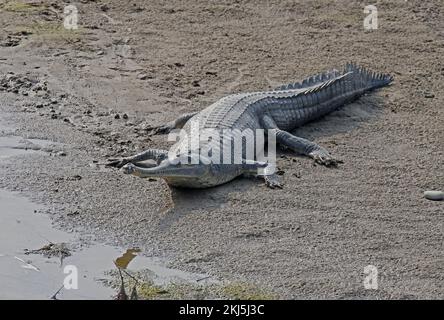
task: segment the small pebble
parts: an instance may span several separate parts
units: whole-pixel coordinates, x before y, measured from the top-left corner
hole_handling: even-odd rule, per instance
[[[73,211],[75,212],[71,212],[67,213],[67,216],[75,216],[81,213],[78,211]]]
[[[429,200],[439,201],[444,200],[444,192],[440,191],[436,191],[433,190],[429,191],[425,191],[424,193],[424,197]]]
[[[109,9],[108,5],[104,4],[100,6],[100,9],[105,12],[109,10]]]
[[[140,74],[136,77],[140,80],[146,80],[148,77],[148,75],[146,74]]]

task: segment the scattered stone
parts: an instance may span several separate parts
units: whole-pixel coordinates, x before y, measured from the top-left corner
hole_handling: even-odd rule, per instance
[[[104,11],[102,12],[107,12],[109,10],[109,6],[107,4],[103,4],[100,6],[100,10]]]
[[[128,116],[125,112],[122,116],[122,118],[126,120],[127,118],[128,120]]]
[[[48,243],[50,244],[46,245],[39,249],[33,250],[27,250],[26,248],[24,253],[27,255],[32,254],[41,254],[44,256],[49,258],[54,257],[59,257],[63,262],[63,259],[71,255],[71,253],[69,249],[65,243],[61,243],[57,244],[53,243]]]
[[[434,94],[430,93],[426,93],[425,96],[425,98],[433,98],[436,96]]]
[[[67,155],[64,151],[61,151],[56,154],[58,156],[63,156],[63,157]]]
[[[36,92],[41,91],[47,91],[47,83],[45,82],[39,82],[37,83],[36,83],[32,89],[32,90]]]
[[[97,115],[97,117],[102,117],[111,115],[110,114],[110,112],[98,112]]]
[[[439,201],[444,200],[444,192],[440,191],[432,190],[428,191],[425,191],[424,193],[424,197],[429,200]]]
[[[75,126],[75,124],[71,118],[64,118],[63,120],[64,122],[73,126]],[[82,127],[83,127],[83,125],[79,125]]]
[[[67,213],[67,216],[70,217],[79,215],[81,213],[79,211],[75,211],[73,212]]]
[[[120,119],[120,115],[118,114],[117,113],[114,117],[114,119]]]
[[[148,75],[144,73],[139,74],[137,77],[139,80],[144,80],[148,79]]]
[[[98,56],[104,55],[104,51],[101,50],[96,53]]]
[[[18,37],[8,35],[5,41],[1,42],[0,45],[0,46],[7,47],[14,47],[19,45],[21,39]]]

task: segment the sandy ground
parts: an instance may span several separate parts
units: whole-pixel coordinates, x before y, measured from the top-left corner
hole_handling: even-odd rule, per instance
[[[56,225],[64,230],[81,232],[83,239],[94,239],[110,244],[142,247],[146,254],[171,258],[173,265],[187,271],[207,273],[225,280],[251,283],[270,291],[280,298],[320,299],[381,298],[397,299],[444,298],[444,274],[443,233],[444,203],[423,199],[423,190],[444,189],[443,170],[444,8],[441,0],[375,1],[379,11],[379,30],[364,31],[363,1],[167,1],[84,1],[77,2],[80,28],[75,32],[63,29],[63,1],[0,1],[0,85],[0,115],[3,134],[61,142],[61,146],[45,152],[5,159],[0,162],[0,187],[19,191],[48,206]],[[314,165],[311,160],[282,152],[277,164],[283,171],[284,190],[269,190],[258,180],[240,179],[221,187],[197,191],[170,190],[162,180],[148,181],[125,175],[99,165],[110,157],[128,155],[150,147],[168,148],[166,136],[148,137],[145,128],[171,120],[183,113],[200,110],[228,93],[266,89],[344,64],[352,61],[395,76],[394,85],[367,96],[324,119],[297,130],[297,134],[318,142],[345,163],[335,170]],[[367,264],[378,267],[378,290],[366,290],[363,284]]]

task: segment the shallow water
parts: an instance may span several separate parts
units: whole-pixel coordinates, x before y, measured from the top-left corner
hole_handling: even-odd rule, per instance
[[[76,267],[78,274],[78,289],[62,289],[57,295],[57,299],[109,299],[117,295],[112,289],[104,286],[102,280],[107,279],[106,271],[115,270],[114,260],[123,254],[126,249],[96,244],[72,251],[70,256],[61,261],[60,257],[47,258],[39,254],[25,254],[26,250],[37,250],[50,243],[66,243],[68,247],[81,243],[77,236],[53,228],[50,218],[44,213],[44,207],[34,203],[17,193],[0,189],[0,299],[49,299],[63,286],[64,280],[70,273],[64,274],[66,266],[71,265]],[[165,262],[161,259],[138,256],[128,265],[131,271],[143,270],[147,269],[151,271],[153,283],[161,285],[176,282],[183,282],[194,283],[207,277],[202,274],[193,274],[165,267]],[[8,157],[21,156],[41,151],[19,148],[23,143],[24,138],[5,134],[1,129],[0,134],[0,159]],[[49,145],[51,141],[39,139],[26,139],[26,141],[43,148]]]
[[[60,258],[47,258],[38,254],[24,255],[25,249],[39,249],[50,242],[54,243],[69,242],[73,240],[72,236],[63,232],[53,229],[49,217],[34,211],[42,208],[9,191],[0,191],[0,299],[48,299],[61,287],[67,274],[64,274],[64,265],[75,265],[78,269],[79,281],[78,290],[62,290],[58,297],[68,299],[109,298],[113,293],[109,288],[105,288],[94,279],[102,272],[112,267],[112,256],[97,256],[93,247],[67,257],[60,266]]]
[[[25,249],[31,250],[40,248],[50,243],[68,243],[76,243],[75,235],[70,234],[54,229],[48,216],[39,212],[43,208],[14,193],[0,189],[0,299],[49,299],[63,284],[65,277],[64,268],[69,265],[75,266],[78,271],[78,289],[62,289],[56,298],[63,299],[110,299],[117,293],[103,285],[101,280],[109,278],[103,274],[110,270],[116,269],[113,261],[123,254],[126,250],[98,244],[72,252],[72,255],[64,259],[62,265],[59,257],[47,258],[39,254],[25,255]],[[152,279],[155,284],[162,285],[175,282],[181,282],[196,283],[207,276],[203,274],[195,274],[165,267],[165,263],[161,259],[141,256],[137,256],[130,264],[130,271],[149,269],[153,275]]]
[[[7,157],[21,155],[30,153],[37,152],[37,151],[31,149],[27,149],[23,147],[22,146],[21,148],[23,139],[21,137],[11,136],[2,136],[4,137],[0,137],[0,158],[5,158]]]

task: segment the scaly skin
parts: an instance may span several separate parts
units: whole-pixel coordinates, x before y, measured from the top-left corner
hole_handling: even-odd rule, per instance
[[[391,84],[392,76],[376,74],[352,64],[347,64],[343,71],[331,71],[308,78],[301,82],[282,86],[273,91],[236,94],[225,97],[198,113],[185,115],[166,125],[156,128],[152,128],[154,133],[167,133],[175,128],[183,128],[189,137],[193,137],[192,125],[199,125],[199,130],[212,129],[223,137],[225,134],[224,129],[238,130],[245,133],[250,128],[252,134],[257,129],[273,130],[278,143],[295,151],[313,158],[316,162],[328,166],[335,166],[338,162],[322,147],[315,143],[293,135],[289,132],[306,123],[319,118],[358,98],[366,92]],[[223,184],[239,176],[257,173],[258,169],[265,168],[264,172],[260,174],[271,188],[282,187],[273,172],[273,167],[250,158],[242,149],[242,163],[234,164],[218,164],[208,158],[202,157],[192,164],[174,162],[174,157],[183,157],[180,159],[194,159],[199,150],[188,150],[189,138],[183,137],[169,153],[176,156],[166,158],[167,150],[148,150],[141,154],[110,163],[110,165],[123,168],[124,173],[131,174],[144,178],[149,177],[161,177],[170,185],[175,187],[204,188]],[[233,146],[223,149],[219,141],[212,140],[201,142],[199,146],[201,150],[210,150],[215,154],[220,153],[222,158],[227,150],[233,158],[236,151]],[[158,160],[158,166],[151,168],[140,167],[140,162],[149,159]]]

